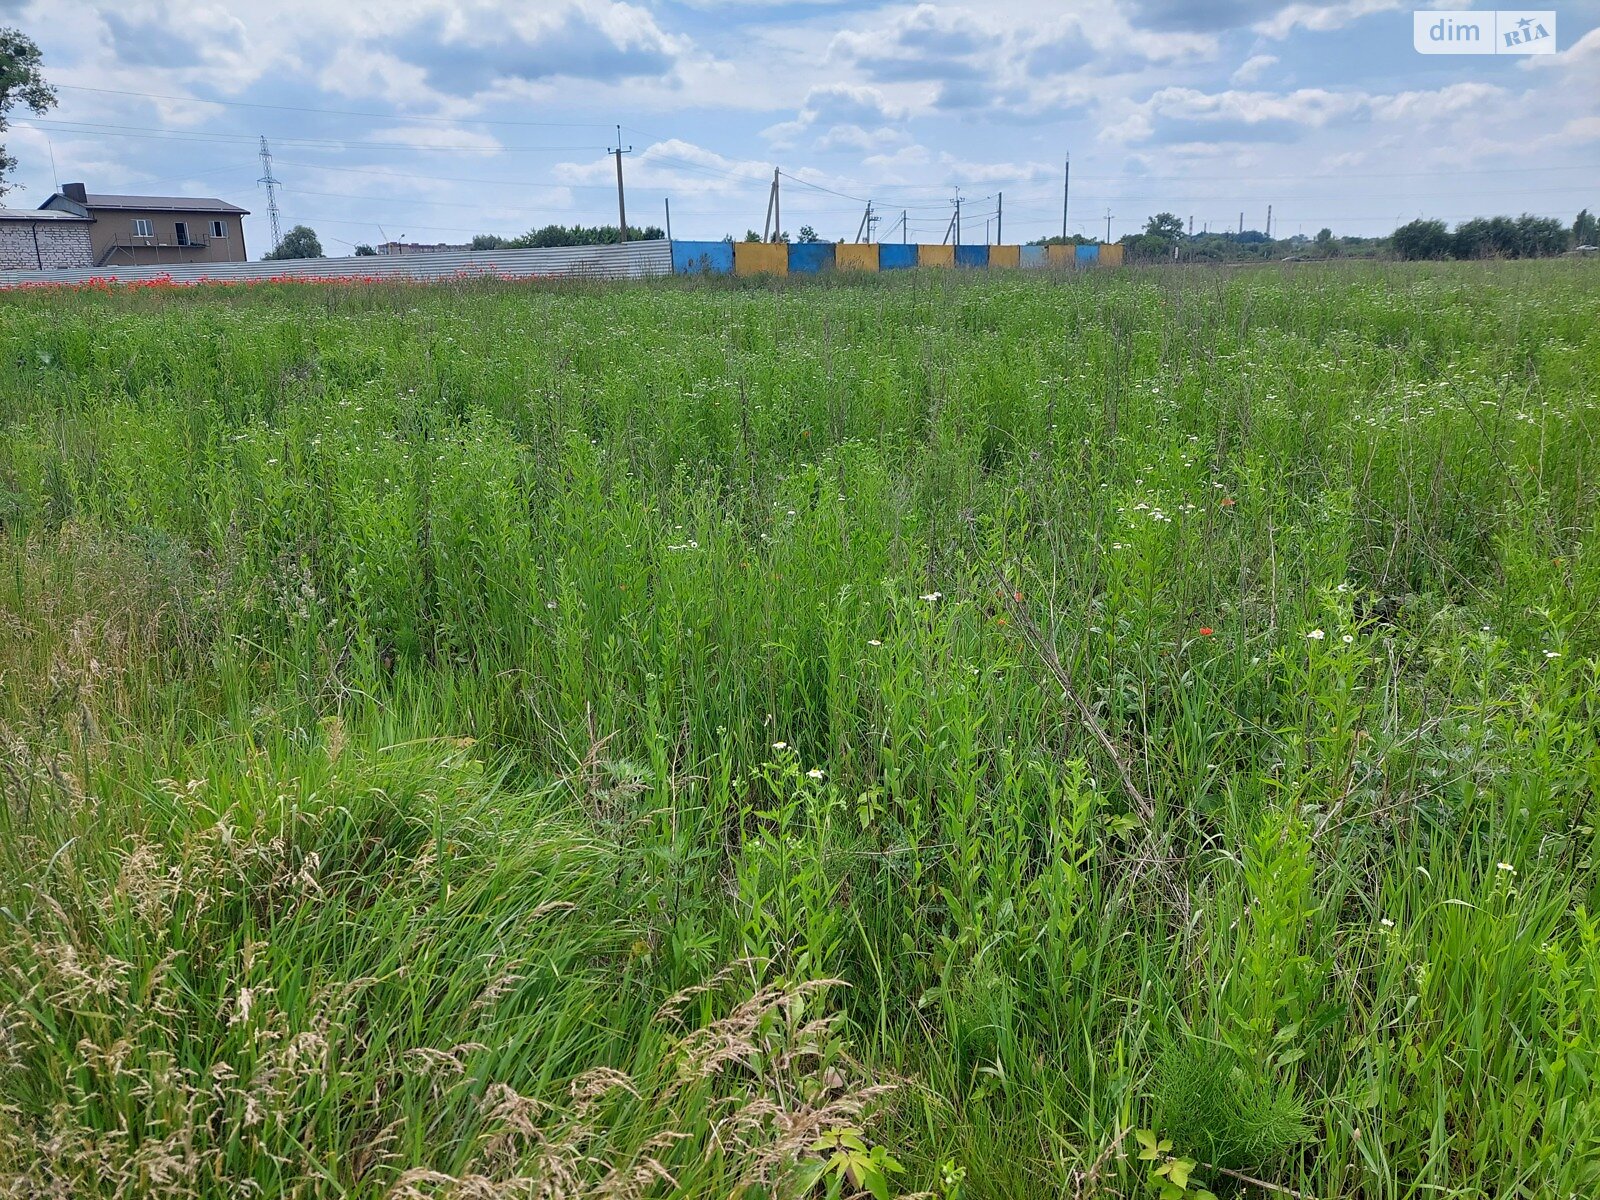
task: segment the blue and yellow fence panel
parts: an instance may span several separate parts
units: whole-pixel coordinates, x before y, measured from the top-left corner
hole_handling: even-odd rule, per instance
[[[835,265],[835,244],[830,242],[812,242],[788,244],[787,268],[790,274],[818,273],[833,269]]]
[[[812,274],[835,270],[884,271],[916,267],[1011,268],[1122,266],[1125,248],[1119,244],[1027,246],[971,244],[962,245],[847,243],[771,243],[688,241],[671,242],[672,271],[678,274],[734,274],[738,276]]]
[[[835,253],[835,267],[841,270],[857,270],[877,272],[880,268],[880,246],[874,243],[842,243],[837,245]]]
[[[788,270],[788,246],[782,243],[740,242],[734,244],[734,273],[742,277],[762,274],[785,275]]]
[[[879,251],[879,260],[880,270],[907,269],[918,265],[919,257],[917,244],[898,243],[880,244]]]
[[[671,244],[672,270],[678,274],[731,274],[734,270],[734,247],[731,242],[685,241],[674,240]]]

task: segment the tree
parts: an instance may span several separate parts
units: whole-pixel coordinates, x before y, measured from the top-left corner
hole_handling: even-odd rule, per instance
[[[607,225],[592,227],[576,225],[570,227],[551,224],[513,239],[502,241],[501,245],[506,248],[544,248],[614,244],[620,241],[618,227]],[[652,226],[640,228],[629,226],[628,240],[659,240],[665,236],[660,228]]]
[[[1137,259],[1159,260],[1172,257],[1174,249],[1184,238],[1184,227],[1181,218],[1169,212],[1164,212],[1149,218],[1144,231],[1138,234],[1125,235],[1120,241],[1126,248],[1129,255]]]
[[[1539,217],[1525,213],[1515,222],[1517,254],[1524,257],[1540,257],[1560,254],[1567,249],[1568,237],[1566,228],[1557,219]]]
[[[1574,246],[1595,245],[1600,243],[1600,219],[1584,208],[1575,218],[1572,228],[1572,240]]]
[[[799,232],[798,242],[803,243],[815,243],[821,240],[812,226],[806,225],[802,225]]]
[[[1324,227],[1317,234],[1314,240],[1317,248],[1325,257],[1331,257],[1339,253],[1339,245],[1330,228]]]
[[[359,244],[354,247],[354,252],[355,256],[376,256],[377,252],[370,244]]]
[[[507,240],[499,235],[487,234],[475,235],[471,242],[471,249],[476,251],[500,249],[508,245]]]
[[[1399,258],[1408,260],[1439,259],[1450,257],[1452,250],[1452,238],[1443,221],[1419,219],[1395,229],[1391,239],[1393,251]]]
[[[742,240],[747,243],[758,243],[763,241],[762,236],[753,230],[747,230],[746,234]]]
[[[1184,235],[1184,223],[1178,216],[1169,212],[1162,212],[1148,219],[1143,235],[1165,240],[1170,244],[1181,240]]]
[[[287,232],[277,247],[263,256],[263,260],[286,260],[324,257],[323,249],[317,236],[311,228],[303,225],[296,225]]]
[[[6,119],[14,106],[22,104],[35,114],[41,114],[55,105],[57,97],[54,89],[46,83],[40,70],[41,56],[37,45],[18,29],[0,27],[0,135],[8,128]],[[0,197],[10,190],[5,180],[18,161],[0,145]]]

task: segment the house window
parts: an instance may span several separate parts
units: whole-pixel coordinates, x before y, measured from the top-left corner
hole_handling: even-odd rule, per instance
[[[151,220],[147,219],[137,218],[132,220],[133,236],[137,238],[148,238],[153,237],[153,229]]]
[[[210,233],[212,238],[220,240],[227,238],[227,232],[225,222],[221,220],[212,220],[210,223]]]
[[[187,222],[180,221],[175,223],[175,241],[178,246],[186,246],[191,245],[189,235],[188,226]]]

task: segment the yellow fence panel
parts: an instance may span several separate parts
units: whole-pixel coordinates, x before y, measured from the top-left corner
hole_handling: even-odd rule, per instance
[[[1020,247],[1015,245],[994,245],[989,248],[988,263],[991,268],[1017,268],[1020,264]]]
[[[1052,244],[1047,247],[1047,255],[1048,263],[1051,267],[1060,268],[1076,267],[1076,246],[1069,244]]]
[[[842,243],[837,246],[835,264],[837,270],[859,270],[875,272],[879,270],[879,248],[877,244]]]
[[[1124,252],[1124,246],[1120,244],[1100,244],[1098,263],[1103,266],[1123,266]]]
[[[763,274],[786,275],[788,265],[788,246],[783,243],[738,242],[734,244],[734,269],[736,275],[745,276]]]
[[[950,268],[954,266],[954,247],[950,245],[919,244],[917,248],[918,260],[918,265],[924,267],[941,267]]]

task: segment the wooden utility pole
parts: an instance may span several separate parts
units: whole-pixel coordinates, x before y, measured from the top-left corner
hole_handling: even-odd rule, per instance
[[[624,243],[628,242],[628,226],[626,218],[622,158],[623,154],[632,152],[632,146],[624,148],[621,143],[620,124],[617,128],[617,146],[608,152],[615,156],[619,212],[619,223],[620,241]]]
[[[669,242],[672,238],[670,212],[670,198],[664,198],[666,225],[666,235]]]
[[[1108,207],[1106,215],[1106,224],[1107,226],[1105,244],[1111,244],[1111,223],[1113,215]]]
[[[996,229],[995,244],[999,244],[1003,243],[1003,192],[998,192],[997,197]]]

